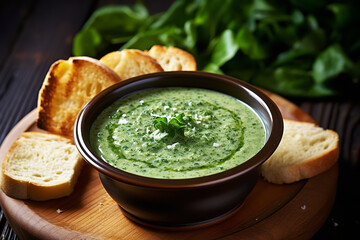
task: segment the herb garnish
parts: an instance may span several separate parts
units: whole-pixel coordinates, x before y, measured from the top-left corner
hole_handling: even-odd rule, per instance
[[[190,123],[191,119],[189,116],[185,117],[185,113],[182,113],[171,119],[169,120],[165,117],[159,117],[154,120],[154,127],[160,131],[160,132],[164,132],[168,133],[168,136],[172,138],[179,137],[184,138],[184,130],[186,126]]]

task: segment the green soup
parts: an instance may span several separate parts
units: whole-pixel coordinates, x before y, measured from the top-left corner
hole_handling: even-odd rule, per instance
[[[90,136],[90,142],[99,155],[108,163],[120,169],[133,174],[155,178],[179,179],[205,176],[221,172],[242,164],[256,154],[264,146],[265,133],[261,120],[246,104],[230,96],[214,91],[195,88],[160,88],[139,92],[125,97],[108,107],[100,114],[91,127]]]

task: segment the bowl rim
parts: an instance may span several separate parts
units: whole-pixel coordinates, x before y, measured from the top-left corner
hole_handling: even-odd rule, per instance
[[[104,174],[114,179],[128,184],[146,187],[161,188],[177,188],[175,189],[185,188],[204,187],[232,179],[244,174],[258,167],[267,160],[276,149],[281,140],[283,132],[283,120],[282,115],[278,107],[269,97],[256,87],[246,82],[230,76],[214,73],[199,71],[169,71],[167,72],[160,72],[147,74],[134,77],[117,83],[105,89],[92,98],[89,102],[87,102],[78,115],[74,125],[74,141],[77,148],[84,160],[97,170],[100,174]],[[136,83],[138,85],[143,81],[151,79],[178,77],[180,76],[185,77],[204,77],[215,78],[219,81],[225,81],[233,84],[241,88],[254,97],[264,105],[269,113],[273,124],[268,138],[261,150],[252,157],[240,165],[224,171],[210,175],[195,178],[173,179],[167,179],[147,177],[130,173],[117,168],[109,164],[94,152],[89,145],[89,141],[84,140],[84,134],[85,128],[83,125],[84,119],[88,116],[91,109],[110,93],[118,89]],[[119,99],[124,96],[120,96],[116,99]]]

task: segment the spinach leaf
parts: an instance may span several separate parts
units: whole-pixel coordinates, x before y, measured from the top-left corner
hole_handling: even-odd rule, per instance
[[[350,21],[351,21],[352,11],[351,7],[349,5],[342,3],[332,3],[327,6],[327,10],[328,9],[333,13],[334,17],[334,18],[331,22],[332,26],[336,29],[341,29],[349,25]]]
[[[267,55],[266,51],[263,46],[257,39],[250,31],[247,27],[248,26],[243,26],[245,27],[241,28],[236,37],[236,42],[238,46],[244,54],[248,55],[250,59],[256,59],[258,60],[263,59],[267,57]]]
[[[105,47],[104,41],[102,36],[96,29],[89,27],[90,28],[85,28],[79,33],[75,36],[73,43],[73,54],[78,56],[85,55],[93,57],[97,56],[98,52]]]
[[[143,50],[151,48],[154,44],[165,45],[169,44],[178,46],[181,45],[178,41],[182,38],[179,35],[179,31],[181,31],[177,28],[172,26],[173,27],[168,27],[160,29],[156,29],[137,33],[135,36],[134,36],[119,49],[138,49]]]
[[[313,67],[313,76],[316,83],[322,83],[327,81],[335,77],[336,77],[342,73],[346,73],[352,69],[353,64],[342,49],[340,45],[336,44],[330,46],[321,53],[315,60]]]
[[[257,75],[253,82],[257,85],[278,93],[285,95],[311,97],[330,96],[336,93],[335,91],[320,83],[316,83],[315,84],[310,72],[293,68],[284,67],[280,67],[275,69],[275,71],[269,70],[265,71],[261,74]]]
[[[135,4],[132,8],[126,5],[116,6],[106,6],[95,11],[83,27],[80,32],[75,35],[73,46],[73,55],[85,55],[95,57],[97,57],[98,53],[104,51],[108,45],[112,44],[113,42],[117,44],[126,42],[141,29],[146,26],[151,19],[145,6],[141,4]]]
[[[355,30],[360,24],[360,6],[357,1],[323,0],[293,0],[287,1],[265,0],[175,0],[169,9],[162,13],[149,15],[147,7],[140,3],[131,6],[106,6],[95,11],[73,40],[73,55],[85,55],[99,58],[107,52],[126,48],[149,49],[155,44],[178,47],[187,51],[194,55],[199,70],[230,75],[286,96],[307,97],[319,97],[339,94],[360,88],[360,73],[358,69],[360,52],[360,32]]]
[[[232,31],[228,29],[227,28],[220,36],[215,45],[213,51],[212,49],[211,63],[216,65],[220,67],[225,63],[234,57],[238,49],[238,45],[236,44],[234,35]]]
[[[178,0],[173,3],[171,7],[156,20],[150,27],[150,29],[160,29],[164,27],[171,26],[171,25],[179,27],[183,27],[184,22],[188,19],[192,19],[194,16],[194,9],[197,9],[200,5],[199,1],[185,0]]]
[[[278,54],[277,59],[273,62],[272,66],[278,66],[290,63],[296,59],[307,55],[314,55],[319,53],[320,49],[322,49],[326,44],[326,37],[325,33],[323,29],[315,29],[306,34],[302,39],[294,41],[292,45],[292,48],[284,52]]]

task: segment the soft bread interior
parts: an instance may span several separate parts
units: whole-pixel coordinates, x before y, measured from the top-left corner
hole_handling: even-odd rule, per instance
[[[270,158],[262,165],[261,172],[265,179],[274,183],[289,183],[312,177],[328,169],[337,161],[338,155],[338,134],[331,130],[326,130],[312,123],[301,122],[289,120],[284,120],[284,131],[282,139],[279,146]]]
[[[1,187],[5,193],[13,197],[22,199],[45,200],[67,196],[73,191],[75,183],[83,165],[83,161],[75,146],[68,139],[51,134],[32,132],[27,132],[22,134],[20,138],[13,144],[5,158],[2,167],[2,176]]]

